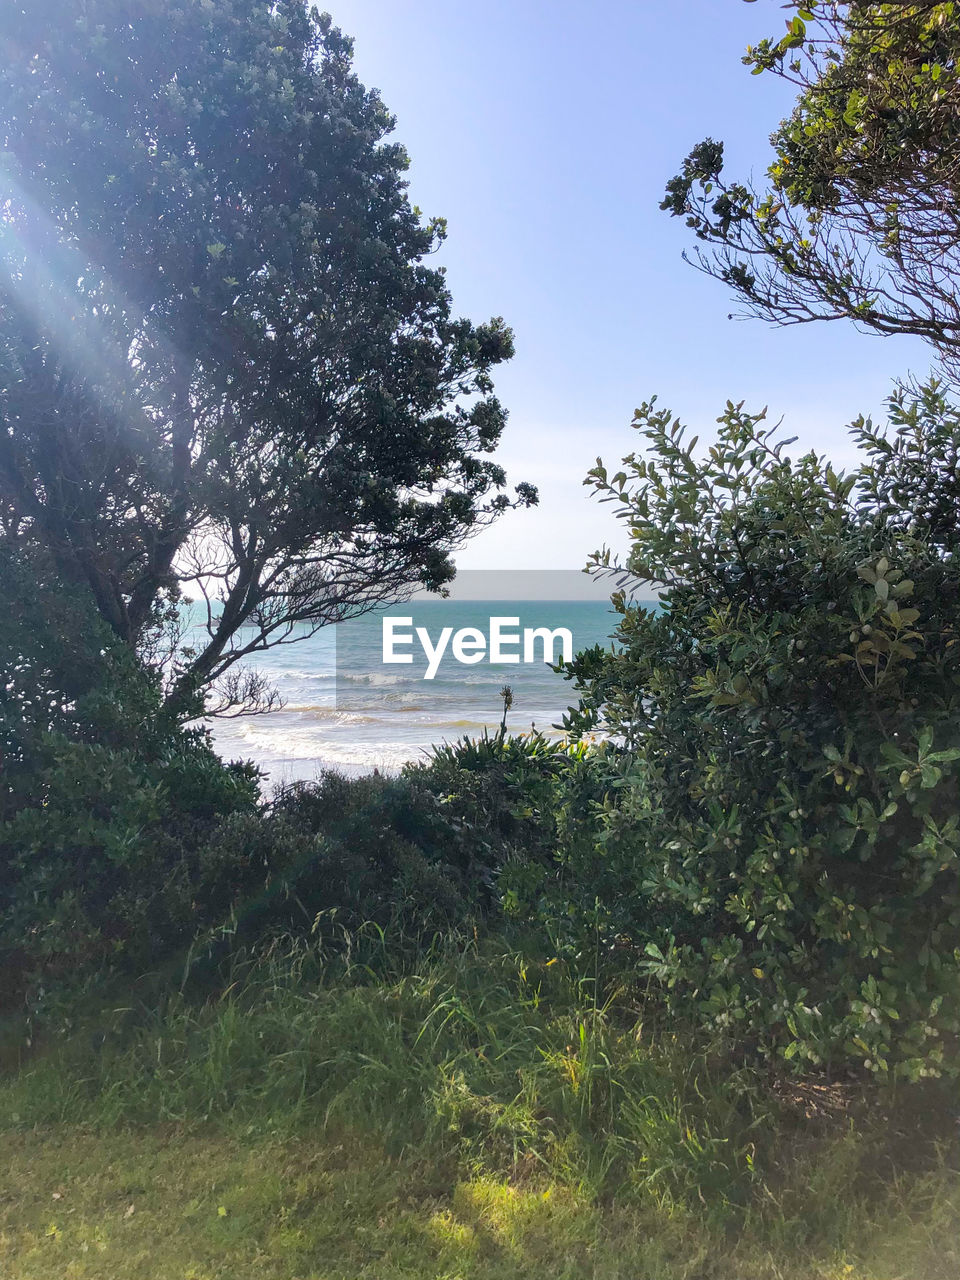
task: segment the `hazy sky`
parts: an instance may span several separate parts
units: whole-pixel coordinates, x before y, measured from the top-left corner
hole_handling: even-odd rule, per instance
[[[732,303],[723,286],[684,264],[680,252],[691,244],[689,230],[657,209],[665,185],[692,146],[707,135],[726,141],[729,172],[760,177],[770,159],[768,135],[793,102],[787,86],[768,76],[752,77],[740,61],[745,45],[782,28],[785,15],[776,0],[595,0],[591,5],[555,0],[328,0],[336,23],[356,40],[355,66],[363,82],[380,89],[411,157],[411,197],[426,213],[448,218],[449,238],[441,253],[458,312],[479,320],[500,313],[515,330],[517,355],[497,376],[497,390],[511,414],[499,456],[513,481],[528,480],[541,488],[539,509],[509,514],[460,553],[461,568],[578,568],[604,540],[620,545],[617,523],[581,484],[599,454],[609,466],[640,441],[629,425],[635,406],[653,395],[706,436],[728,397],[784,417],[787,433],[843,462],[851,457],[843,426],[861,410],[878,412],[894,376],[926,371],[930,354],[918,342],[861,335],[844,323],[773,329],[758,321],[728,321]]]

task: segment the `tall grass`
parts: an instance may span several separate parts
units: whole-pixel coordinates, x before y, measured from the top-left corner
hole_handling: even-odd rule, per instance
[[[596,1201],[643,1202],[668,1215],[693,1213],[711,1225],[758,1229],[784,1249],[836,1244],[891,1194],[901,1203],[945,1163],[931,1138],[919,1173],[898,1168],[898,1123],[918,1150],[915,1119],[900,1115],[897,1099],[851,1114],[839,1085],[784,1091],[758,1067],[737,1063],[717,1045],[706,1045],[678,1026],[653,1025],[642,1009],[617,995],[602,998],[596,980],[547,957],[536,961],[486,944],[438,945],[428,958],[406,963],[382,935],[373,934],[361,953],[334,958],[299,943],[236,961],[224,988],[200,1001],[178,993],[156,1008],[114,1007],[0,1085],[0,1126],[20,1128],[64,1122],[101,1128],[169,1122],[189,1129],[213,1123],[245,1136],[374,1132],[390,1154],[426,1154],[439,1169],[559,1182]],[[939,1131],[950,1123],[945,1105]]]

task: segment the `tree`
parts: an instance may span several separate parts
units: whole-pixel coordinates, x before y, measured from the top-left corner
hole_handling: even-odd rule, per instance
[[[661,207],[685,220],[708,249],[697,250],[696,264],[731,287],[746,312],[784,325],[846,318],[877,334],[911,333],[933,343],[949,376],[960,374],[960,85],[960,9],[953,2],[873,3],[816,0],[793,4],[785,36],[749,48],[743,61],[757,74],[771,71],[799,88],[796,108],[771,136],[776,155],[762,190],[723,176],[723,144],[707,139],[692,151],[669,186]]]
[[[226,676],[228,703],[256,697],[258,688],[235,677],[238,660],[421,584],[437,589],[454,574],[449,554],[467,535],[514,502],[536,501],[529,485],[507,497],[503,471],[489,459],[506,417],[492,390],[490,370],[512,354],[512,336],[499,318],[478,326],[454,316],[443,272],[424,263],[446,234],[441,220],[425,222],[406,194],[406,153],[385,139],[394,124],[376,92],[365,90],[351,70],[351,42],[303,0],[85,0],[25,0],[0,16],[0,466],[3,541],[12,548],[43,547],[66,582],[87,584],[101,615],[121,640],[145,653],[184,590],[202,593],[208,608],[203,642],[176,655],[170,699],[185,715],[197,708],[196,695]]]

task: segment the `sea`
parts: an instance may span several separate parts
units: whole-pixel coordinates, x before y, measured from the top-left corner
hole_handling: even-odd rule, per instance
[[[503,714],[502,688],[508,685],[513,695],[506,726],[512,734],[534,730],[560,737],[563,713],[578,700],[572,683],[544,657],[561,660],[563,636],[555,636],[548,656],[541,636],[534,637],[530,662],[490,662],[489,636],[492,619],[503,618],[501,656],[524,656],[523,632],[568,630],[574,654],[597,644],[609,649],[617,618],[607,596],[584,600],[450,599],[426,598],[381,608],[358,619],[303,634],[258,656],[254,664],[281,697],[280,710],[211,722],[216,747],[225,760],[251,760],[265,773],[264,789],[313,778],[330,767],[353,777],[374,770],[393,774],[409,761],[427,758],[432,746],[495,731]],[[432,678],[427,679],[428,659],[416,629],[423,631],[435,650],[444,629],[449,629],[447,646]],[[384,663],[384,619],[392,620],[395,655],[409,655],[410,662]],[[455,634],[473,627],[461,652],[469,661],[458,661],[452,647]]]

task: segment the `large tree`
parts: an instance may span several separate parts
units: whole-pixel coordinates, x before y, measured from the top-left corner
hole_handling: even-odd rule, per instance
[[[404,149],[386,140],[394,124],[376,92],[366,91],[351,71],[351,43],[304,0],[19,0],[0,15],[0,492],[3,542],[47,556],[63,579],[87,584],[104,619],[125,642],[144,650],[165,609],[186,589],[209,602],[203,640],[177,659],[171,697],[178,708],[219,679],[237,699],[237,661],[421,583],[436,588],[453,575],[450,553],[470,532],[512,503],[536,500],[528,485],[507,496],[503,471],[489,459],[506,417],[492,390],[490,369],[512,354],[512,336],[499,319],[478,326],[454,316],[444,274],[424,261],[444,236],[442,220],[426,221],[408,199]]]
[[[760,187],[724,176],[722,144],[708,139],[695,148],[669,186],[662,207],[684,218],[705,247],[698,250],[696,264],[730,286],[746,312],[783,324],[847,318],[878,334],[912,333],[932,343],[951,378],[960,375],[960,9],[956,4],[919,0],[909,3],[865,3],[861,0],[807,0],[790,4],[786,33],[748,49],[744,61],[755,73],[773,73],[798,87],[796,108],[771,135],[776,157]]]

